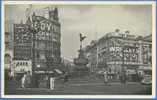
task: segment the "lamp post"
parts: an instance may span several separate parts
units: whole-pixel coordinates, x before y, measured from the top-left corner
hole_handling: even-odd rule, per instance
[[[32,50],[33,48],[32,53],[32,62],[33,68],[32,66],[32,71],[34,74],[35,64],[35,30],[34,29],[32,30],[33,36],[33,41]]]
[[[126,80],[126,70],[124,64],[124,51],[126,47],[127,46],[123,46],[122,49],[122,67],[121,72],[122,74],[121,79],[122,77],[121,82],[125,84]]]

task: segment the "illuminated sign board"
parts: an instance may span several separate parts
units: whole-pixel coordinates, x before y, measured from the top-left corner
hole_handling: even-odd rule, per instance
[[[133,35],[131,35],[127,33],[123,33],[111,32],[113,33],[109,33],[108,32],[107,37],[113,37],[126,38],[135,38],[135,36]]]
[[[32,69],[32,64],[31,60],[14,60],[13,63],[13,69],[15,73],[22,73],[30,71],[31,73]]]
[[[24,24],[14,24],[14,40],[16,43],[16,45],[25,45],[25,43],[30,43],[31,41],[32,34],[28,31],[28,25]]]
[[[138,62],[138,48],[136,47],[130,46],[122,47],[116,46],[118,47],[111,47],[109,48],[111,59],[111,61],[120,61],[124,60],[126,63],[127,64]]]
[[[39,40],[55,40],[55,36],[56,38],[55,34],[56,35],[55,32],[61,32],[59,30],[59,26],[58,26],[52,22],[47,19],[44,18],[39,16],[36,16],[36,20],[34,22],[33,26],[36,31],[37,29],[36,39]]]
[[[122,51],[122,48],[120,47],[110,47],[109,50],[111,52]]]
[[[138,62],[138,48],[137,47],[127,46],[128,47],[124,47],[123,52],[123,57],[124,61],[129,62]]]

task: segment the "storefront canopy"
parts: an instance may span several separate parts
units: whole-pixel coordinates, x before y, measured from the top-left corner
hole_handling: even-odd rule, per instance
[[[141,66],[140,65],[139,70],[152,70],[152,67]]]
[[[56,69],[52,68],[36,68],[35,71],[35,73],[40,74],[56,74],[54,73],[59,74],[63,74],[63,71],[59,70],[61,69],[54,68]]]

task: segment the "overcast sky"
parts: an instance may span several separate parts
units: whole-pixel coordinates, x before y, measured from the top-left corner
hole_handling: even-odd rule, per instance
[[[59,14],[59,18],[61,25],[61,51],[62,57],[72,60],[73,60],[73,58],[77,57],[77,51],[79,48],[79,33],[82,33],[88,37],[84,40],[83,46],[84,46],[88,45],[91,41],[96,39],[96,35],[98,39],[99,38],[105,35],[106,33],[115,31],[116,28],[120,29],[120,31],[125,32],[123,31],[129,30],[131,35],[132,34],[145,36],[151,34],[151,30],[152,26],[151,24],[152,16],[152,9],[150,5],[138,5],[134,6],[124,5],[115,5],[97,6],[93,6],[89,5],[91,6],[58,6]],[[29,8],[29,5],[11,5],[4,7],[6,8],[5,13],[6,11],[6,20],[11,20],[15,22],[15,23],[19,23],[21,19],[22,20],[25,21],[25,11],[28,6]],[[38,11],[36,12],[40,13],[37,9],[45,8],[47,5],[45,6],[37,5],[32,7],[34,8],[32,10]]]

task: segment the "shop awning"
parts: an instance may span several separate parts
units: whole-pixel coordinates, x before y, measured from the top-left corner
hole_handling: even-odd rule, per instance
[[[59,74],[63,74],[63,72],[58,69],[53,69]]]
[[[149,67],[141,66],[140,65],[139,70],[152,70],[152,67]]]

